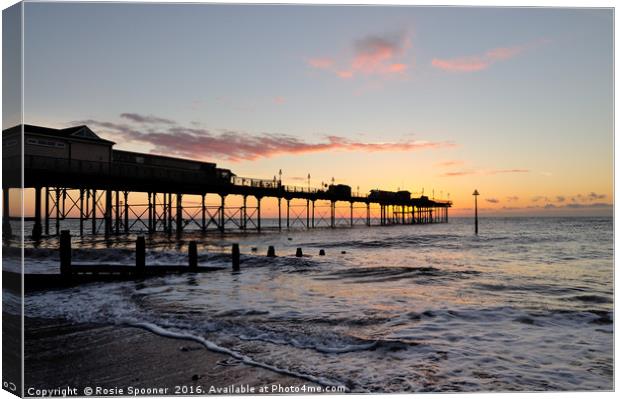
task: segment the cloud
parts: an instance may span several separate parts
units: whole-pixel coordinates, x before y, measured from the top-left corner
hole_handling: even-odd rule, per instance
[[[142,115],[135,113],[123,113],[119,116],[122,118],[127,119],[133,122],[145,124],[163,124],[172,125],[176,123],[173,120],[157,117],[151,115],[145,116],[147,115]]]
[[[593,192],[590,192],[588,195],[588,199],[591,200],[600,200],[606,198],[606,195],[604,194],[597,194]]]
[[[486,201],[490,203],[496,204],[500,202],[500,200],[496,198],[487,198]]]
[[[254,135],[236,131],[228,130],[215,132],[202,128],[164,125],[140,129],[126,124],[93,120],[77,121],[73,124],[85,124],[95,128],[101,128],[119,141],[149,144],[153,147],[152,152],[198,159],[224,158],[231,161],[252,160],[280,155],[338,151],[387,152],[415,151],[420,150],[453,147],[455,143],[447,142],[413,140],[397,142],[362,142],[335,135],[325,136],[320,142],[308,142],[303,139],[289,135],[274,133],[266,133]]]
[[[492,175],[499,174],[520,173],[529,173],[530,171],[526,169],[502,169],[498,170],[492,170],[486,171],[486,174]]]
[[[498,169],[494,170],[472,170],[452,171],[441,174],[441,176],[445,177],[449,177],[471,175],[494,175],[498,174],[521,173],[527,173],[530,171],[526,169]]]
[[[546,196],[542,196],[538,195],[531,198],[532,203],[533,202],[537,202],[543,200],[546,202],[548,201],[548,198]]]
[[[508,60],[517,56],[525,51],[549,42],[547,39],[539,39],[537,41],[522,45],[518,45],[510,47],[500,47],[487,50],[484,54],[445,59],[435,58],[431,61],[431,65],[436,68],[449,72],[459,73],[476,72],[486,69],[496,62]]]
[[[465,176],[469,175],[473,175],[477,173],[476,171],[452,171],[450,172],[446,172],[442,174],[441,175],[441,176],[446,177]]]
[[[307,60],[308,65],[312,67],[312,68],[321,69],[327,69],[331,68],[334,64],[334,60],[330,58],[312,58]]]
[[[446,160],[448,161],[444,161],[434,164],[437,166],[441,167],[445,167],[456,166],[464,164],[464,161],[458,160]]]
[[[519,197],[517,196],[510,196],[506,197],[507,201],[510,202],[518,201],[519,199]]]
[[[561,195],[557,195],[559,196],[556,196],[556,201],[561,203],[565,201],[566,199],[566,197]]]
[[[410,43],[408,35],[404,32],[396,32],[382,35],[370,35],[354,41],[352,48],[352,56],[348,59],[343,59],[338,61],[331,57],[321,57],[309,58],[306,62],[311,68],[328,71],[341,79],[351,79],[362,76],[379,76],[404,75],[410,66],[405,61]]]

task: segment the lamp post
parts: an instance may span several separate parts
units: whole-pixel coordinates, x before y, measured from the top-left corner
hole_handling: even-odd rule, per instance
[[[279,169],[279,184],[281,187],[282,183],[282,169]]]
[[[311,186],[310,182],[311,176],[309,172],[307,177],[308,179],[308,192],[310,192],[310,186]]]
[[[478,235],[478,216],[477,201],[477,197],[480,195],[477,189],[473,192],[472,196],[473,195],[475,199],[475,234]]]

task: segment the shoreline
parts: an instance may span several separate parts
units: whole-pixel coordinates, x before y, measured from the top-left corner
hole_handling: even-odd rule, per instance
[[[278,392],[277,389],[302,389],[319,386],[305,379],[282,374],[260,367],[248,365],[228,355],[209,350],[205,346],[190,339],[164,337],[143,328],[124,325],[106,325],[82,323],[72,323],[65,320],[32,318],[25,317],[25,396],[41,396],[41,390],[58,390],[50,396],[63,396],[62,389],[74,389],[81,397],[89,388],[94,390],[92,395],[131,395],[140,394],[151,395],[250,394],[297,393],[293,392]]]

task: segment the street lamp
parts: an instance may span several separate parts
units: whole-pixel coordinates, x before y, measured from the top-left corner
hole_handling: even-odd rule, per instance
[[[475,189],[472,195],[474,196],[475,200],[475,234],[478,235],[478,216],[477,201],[477,197],[480,195],[477,189]]]
[[[311,186],[310,182],[311,176],[309,172],[307,177],[308,179],[308,190],[310,193],[310,184]]]

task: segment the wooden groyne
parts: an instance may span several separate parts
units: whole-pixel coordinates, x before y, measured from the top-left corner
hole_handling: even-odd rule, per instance
[[[137,237],[135,249],[135,265],[84,264],[74,263],[72,259],[72,253],[71,236],[69,231],[63,230],[61,234],[59,245],[59,259],[60,273],[53,274],[47,273],[27,273],[23,275],[25,292],[66,288],[89,283],[100,282],[138,281],[146,278],[173,274],[194,273],[205,273],[229,269],[225,267],[219,267],[199,265],[197,243],[191,240],[188,244],[188,265],[167,265],[147,266],[146,261],[146,252],[145,237],[141,236]],[[230,260],[232,273],[238,273],[241,269],[241,254],[239,244],[234,242],[231,246]],[[3,271],[3,278],[6,283],[5,287],[21,287],[22,274],[9,271]],[[267,258],[277,257],[274,246],[269,246],[266,253]],[[295,254],[290,256],[300,257],[304,256],[301,248],[297,248]],[[317,255],[325,256],[325,252],[322,248]]]

